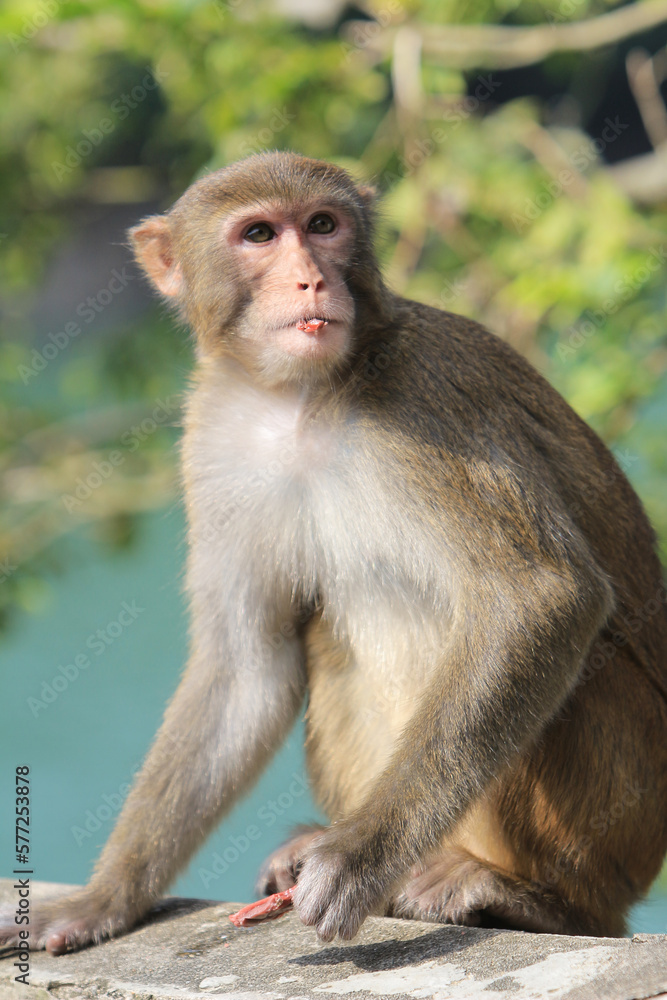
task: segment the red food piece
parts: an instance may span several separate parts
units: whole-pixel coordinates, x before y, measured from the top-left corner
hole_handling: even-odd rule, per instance
[[[284,891],[275,893],[242,908],[236,913],[229,915],[230,921],[237,927],[251,926],[264,920],[278,918],[293,906],[293,897],[296,887],[294,886]]]
[[[298,329],[304,332],[313,333],[318,332],[322,327],[326,325],[328,321],[320,319],[312,319],[307,321],[303,320],[296,324]]]

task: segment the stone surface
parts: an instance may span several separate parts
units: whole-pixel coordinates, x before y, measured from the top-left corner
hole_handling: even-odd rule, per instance
[[[374,998],[418,998],[422,1000],[629,1000],[642,1000],[667,991],[667,936],[645,935],[623,940],[538,935],[509,931],[452,927],[384,918],[370,918],[352,943],[323,945],[293,914],[249,929],[236,929],[227,918],[240,904],[172,899],[160,905],[147,923],[123,937],[75,954],[52,958],[39,951],[31,954],[30,987],[14,984],[13,956],[0,960],[0,1000],[37,1000],[81,998],[88,1000],[211,1000],[220,996],[235,1000],[323,1000],[342,996],[362,1000]],[[36,882],[32,887],[32,904],[64,888]],[[0,880],[0,902],[14,902],[17,897],[10,880]]]

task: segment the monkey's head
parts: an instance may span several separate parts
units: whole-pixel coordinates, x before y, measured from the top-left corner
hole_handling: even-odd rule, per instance
[[[372,190],[357,186],[347,173],[334,165],[288,153],[269,153],[251,157],[208,175],[191,186],[166,215],[149,217],[129,232],[137,259],[157,290],[178,308],[195,333],[201,356],[213,358],[229,354],[268,384],[317,381],[348,360],[362,344],[365,331],[386,318],[388,300],[378,270],[372,243]]]

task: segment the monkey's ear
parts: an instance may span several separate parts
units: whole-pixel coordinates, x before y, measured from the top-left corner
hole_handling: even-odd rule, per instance
[[[164,216],[154,216],[146,219],[139,225],[129,230],[129,235],[136,259],[157,290],[166,297],[174,298],[180,295],[183,288],[183,276],[180,264],[175,261],[171,233],[168,221]]]
[[[375,188],[369,185],[359,185],[357,188],[359,194],[365,206],[369,210],[373,208],[377,196],[377,192]]]

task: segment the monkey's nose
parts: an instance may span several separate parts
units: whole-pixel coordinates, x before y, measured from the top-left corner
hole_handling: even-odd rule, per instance
[[[298,282],[298,290],[306,291],[312,288],[313,291],[318,292],[324,290],[324,280],[320,278],[314,281],[308,282]]]

